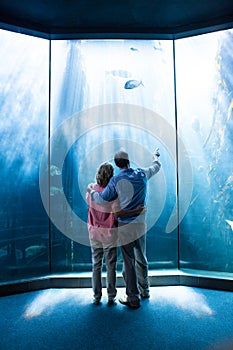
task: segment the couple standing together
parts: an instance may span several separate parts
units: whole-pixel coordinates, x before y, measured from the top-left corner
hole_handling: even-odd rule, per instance
[[[103,163],[97,171],[96,178],[96,183],[88,185],[86,198],[88,205],[88,227],[92,256],[93,271],[92,274],[92,283],[94,295],[94,303],[99,305],[102,295],[102,286],[101,277],[103,258],[105,258],[107,274],[107,282],[108,304],[114,304],[117,292],[116,287],[116,277],[117,247],[119,244],[123,258],[123,276],[126,286],[126,296],[119,299],[119,302],[132,308],[136,308],[140,307],[140,298],[149,298],[148,262],[146,256],[146,233],[145,210],[145,203],[147,188],[147,181],[160,170],[161,166],[158,160],[159,154],[158,149],[153,156],[153,164],[147,168],[131,168],[129,158],[127,152],[121,151],[115,154],[114,159],[115,164],[120,170],[118,174],[114,176],[114,171],[113,166],[109,163]]]

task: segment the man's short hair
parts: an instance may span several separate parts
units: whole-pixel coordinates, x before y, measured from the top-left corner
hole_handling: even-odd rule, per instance
[[[129,165],[129,158],[128,153],[124,152],[125,151],[120,151],[116,153],[114,157],[114,161],[117,167],[121,168],[128,167]]]

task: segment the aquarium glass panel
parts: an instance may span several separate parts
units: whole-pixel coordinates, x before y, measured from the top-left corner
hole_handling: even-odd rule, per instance
[[[233,30],[226,30],[185,39],[177,40],[175,44],[176,60],[177,95],[178,123],[178,133],[184,143],[187,152],[183,154],[181,144],[178,144],[179,156],[179,178],[183,172],[183,183],[179,182],[179,199],[180,207],[185,206],[187,212],[180,226],[180,267],[185,268],[218,271],[233,272],[233,263],[232,259],[233,251],[233,207],[232,203],[233,177],[232,149],[233,135],[233,78],[232,74],[233,60]],[[184,165],[187,159],[192,163],[192,173],[188,171]],[[192,196],[188,199],[184,199],[184,194],[192,188]]]
[[[1,169],[0,176],[1,180],[0,195],[0,218],[1,222],[0,237],[0,281],[17,280],[49,272],[48,241],[48,217],[42,205],[39,187],[39,178],[40,158],[47,143],[48,127],[48,96],[49,46],[48,41],[36,38],[1,30],[0,35],[0,54],[1,58],[0,71],[0,159]]]
[[[85,196],[88,183],[95,181],[96,168],[105,161],[113,162],[114,153],[123,147],[128,152],[133,166],[149,166],[152,161],[152,153],[158,146],[161,154],[162,170],[149,181],[147,204],[147,222],[148,226],[147,249],[150,267],[170,268],[177,267],[177,218],[176,195],[176,147],[174,92],[173,41],[135,40],[84,40],[58,41],[51,42],[51,101],[50,188],[50,212],[52,224],[52,271],[75,271],[91,269],[91,256],[87,228],[87,206]],[[119,268],[123,260],[119,252]]]

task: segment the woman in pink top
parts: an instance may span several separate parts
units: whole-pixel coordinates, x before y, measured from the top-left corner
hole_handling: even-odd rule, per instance
[[[88,229],[91,247],[92,257],[92,284],[94,295],[94,303],[99,305],[102,295],[102,282],[101,278],[103,258],[105,257],[106,268],[107,272],[107,283],[108,303],[113,304],[117,292],[116,289],[116,274],[117,252],[117,220],[113,212],[111,203],[107,203],[103,207],[91,201],[88,193],[87,192],[86,197],[88,205]],[[109,163],[103,163],[97,171],[96,178],[97,183],[94,186],[95,190],[101,193],[108,183],[114,172],[113,166]]]
[[[99,304],[102,296],[102,271],[103,257],[105,259],[107,274],[107,278],[106,282],[107,286],[108,302],[109,305],[114,304],[115,298],[117,293],[116,286],[116,274],[117,252],[117,217],[121,216],[121,217],[137,215],[145,211],[145,208],[139,207],[135,209],[124,211],[126,210],[120,210],[117,206],[118,201],[108,202],[104,205],[99,205],[92,201],[88,192],[86,198],[88,205],[88,229],[92,255],[92,284],[94,295],[94,302],[97,306]],[[106,162],[106,163],[101,164],[97,171],[96,178],[96,183],[94,185],[94,189],[99,192],[102,192],[113,175],[114,169],[110,163]]]

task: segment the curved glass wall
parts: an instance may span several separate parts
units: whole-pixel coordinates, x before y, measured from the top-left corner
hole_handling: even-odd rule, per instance
[[[171,234],[166,234],[165,229],[173,208],[176,204],[176,170],[174,153],[175,147],[175,122],[173,60],[173,41],[91,40],[71,41],[52,41],[51,60],[52,73],[51,86],[51,165],[61,174],[61,158],[65,158],[62,175],[64,194],[57,188],[58,175],[52,176],[50,180],[55,192],[51,202],[54,218],[52,228],[52,247],[59,246],[59,250],[52,252],[52,263],[54,271],[67,270],[91,269],[91,260],[86,221],[87,217],[87,205],[85,199],[87,185],[95,180],[96,168],[104,161],[113,162],[114,153],[123,147],[129,154],[132,166],[150,166],[152,159],[152,153],[156,146],[160,148],[164,165],[161,172],[150,180],[148,193],[147,212],[148,234],[147,247],[150,267],[177,267],[177,230],[176,226]],[[64,204],[60,207],[65,195],[69,205]],[[64,222],[56,225],[59,220],[62,214]],[[74,211],[77,216],[76,221],[70,211]],[[119,254],[119,269],[122,260]],[[128,89],[127,84],[133,84]],[[59,145],[55,142],[59,139]]]
[[[63,40],[49,41],[1,30],[0,105],[1,120],[0,124],[1,178],[0,216],[1,220],[0,246],[1,282],[32,277],[49,273],[91,271],[91,256],[87,228],[87,205],[85,199],[87,184],[94,181],[97,167],[104,161],[113,162],[113,154],[121,148],[128,151],[132,166],[150,166],[153,149],[160,147],[162,170],[149,181],[147,201],[147,252],[150,268],[185,268],[216,271],[232,272],[231,251],[231,238],[233,223],[231,199],[232,183],[231,139],[233,98],[231,75],[232,30],[228,30],[175,41],[165,40]],[[118,268],[121,268],[122,258],[119,251]]]
[[[38,178],[41,154],[47,143],[48,131],[48,122],[49,42],[41,39],[0,30],[1,52],[0,79],[0,162],[1,166],[0,211],[1,228],[0,233],[0,262],[1,268],[0,281],[14,280],[46,273],[49,271],[49,222],[41,200]]]
[[[232,193],[233,185],[232,143],[233,121],[233,81],[232,74],[233,30],[228,30],[180,40],[175,42],[176,52],[177,98],[178,114],[178,131],[188,150],[188,156],[192,165],[193,177],[192,183],[188,183],[188,178],[185,184],[180,190],[180,202],[183,206],[183,194],[188,186],[193,186],[192,198],[186,215],[180,226],[180,261],[181,267],[185,268],[216,271],[233,272],[232,254],[233,250],[232,240],[233,218]],[[178,174],[184,169],[182,155],[179,151],[179,163]]]

